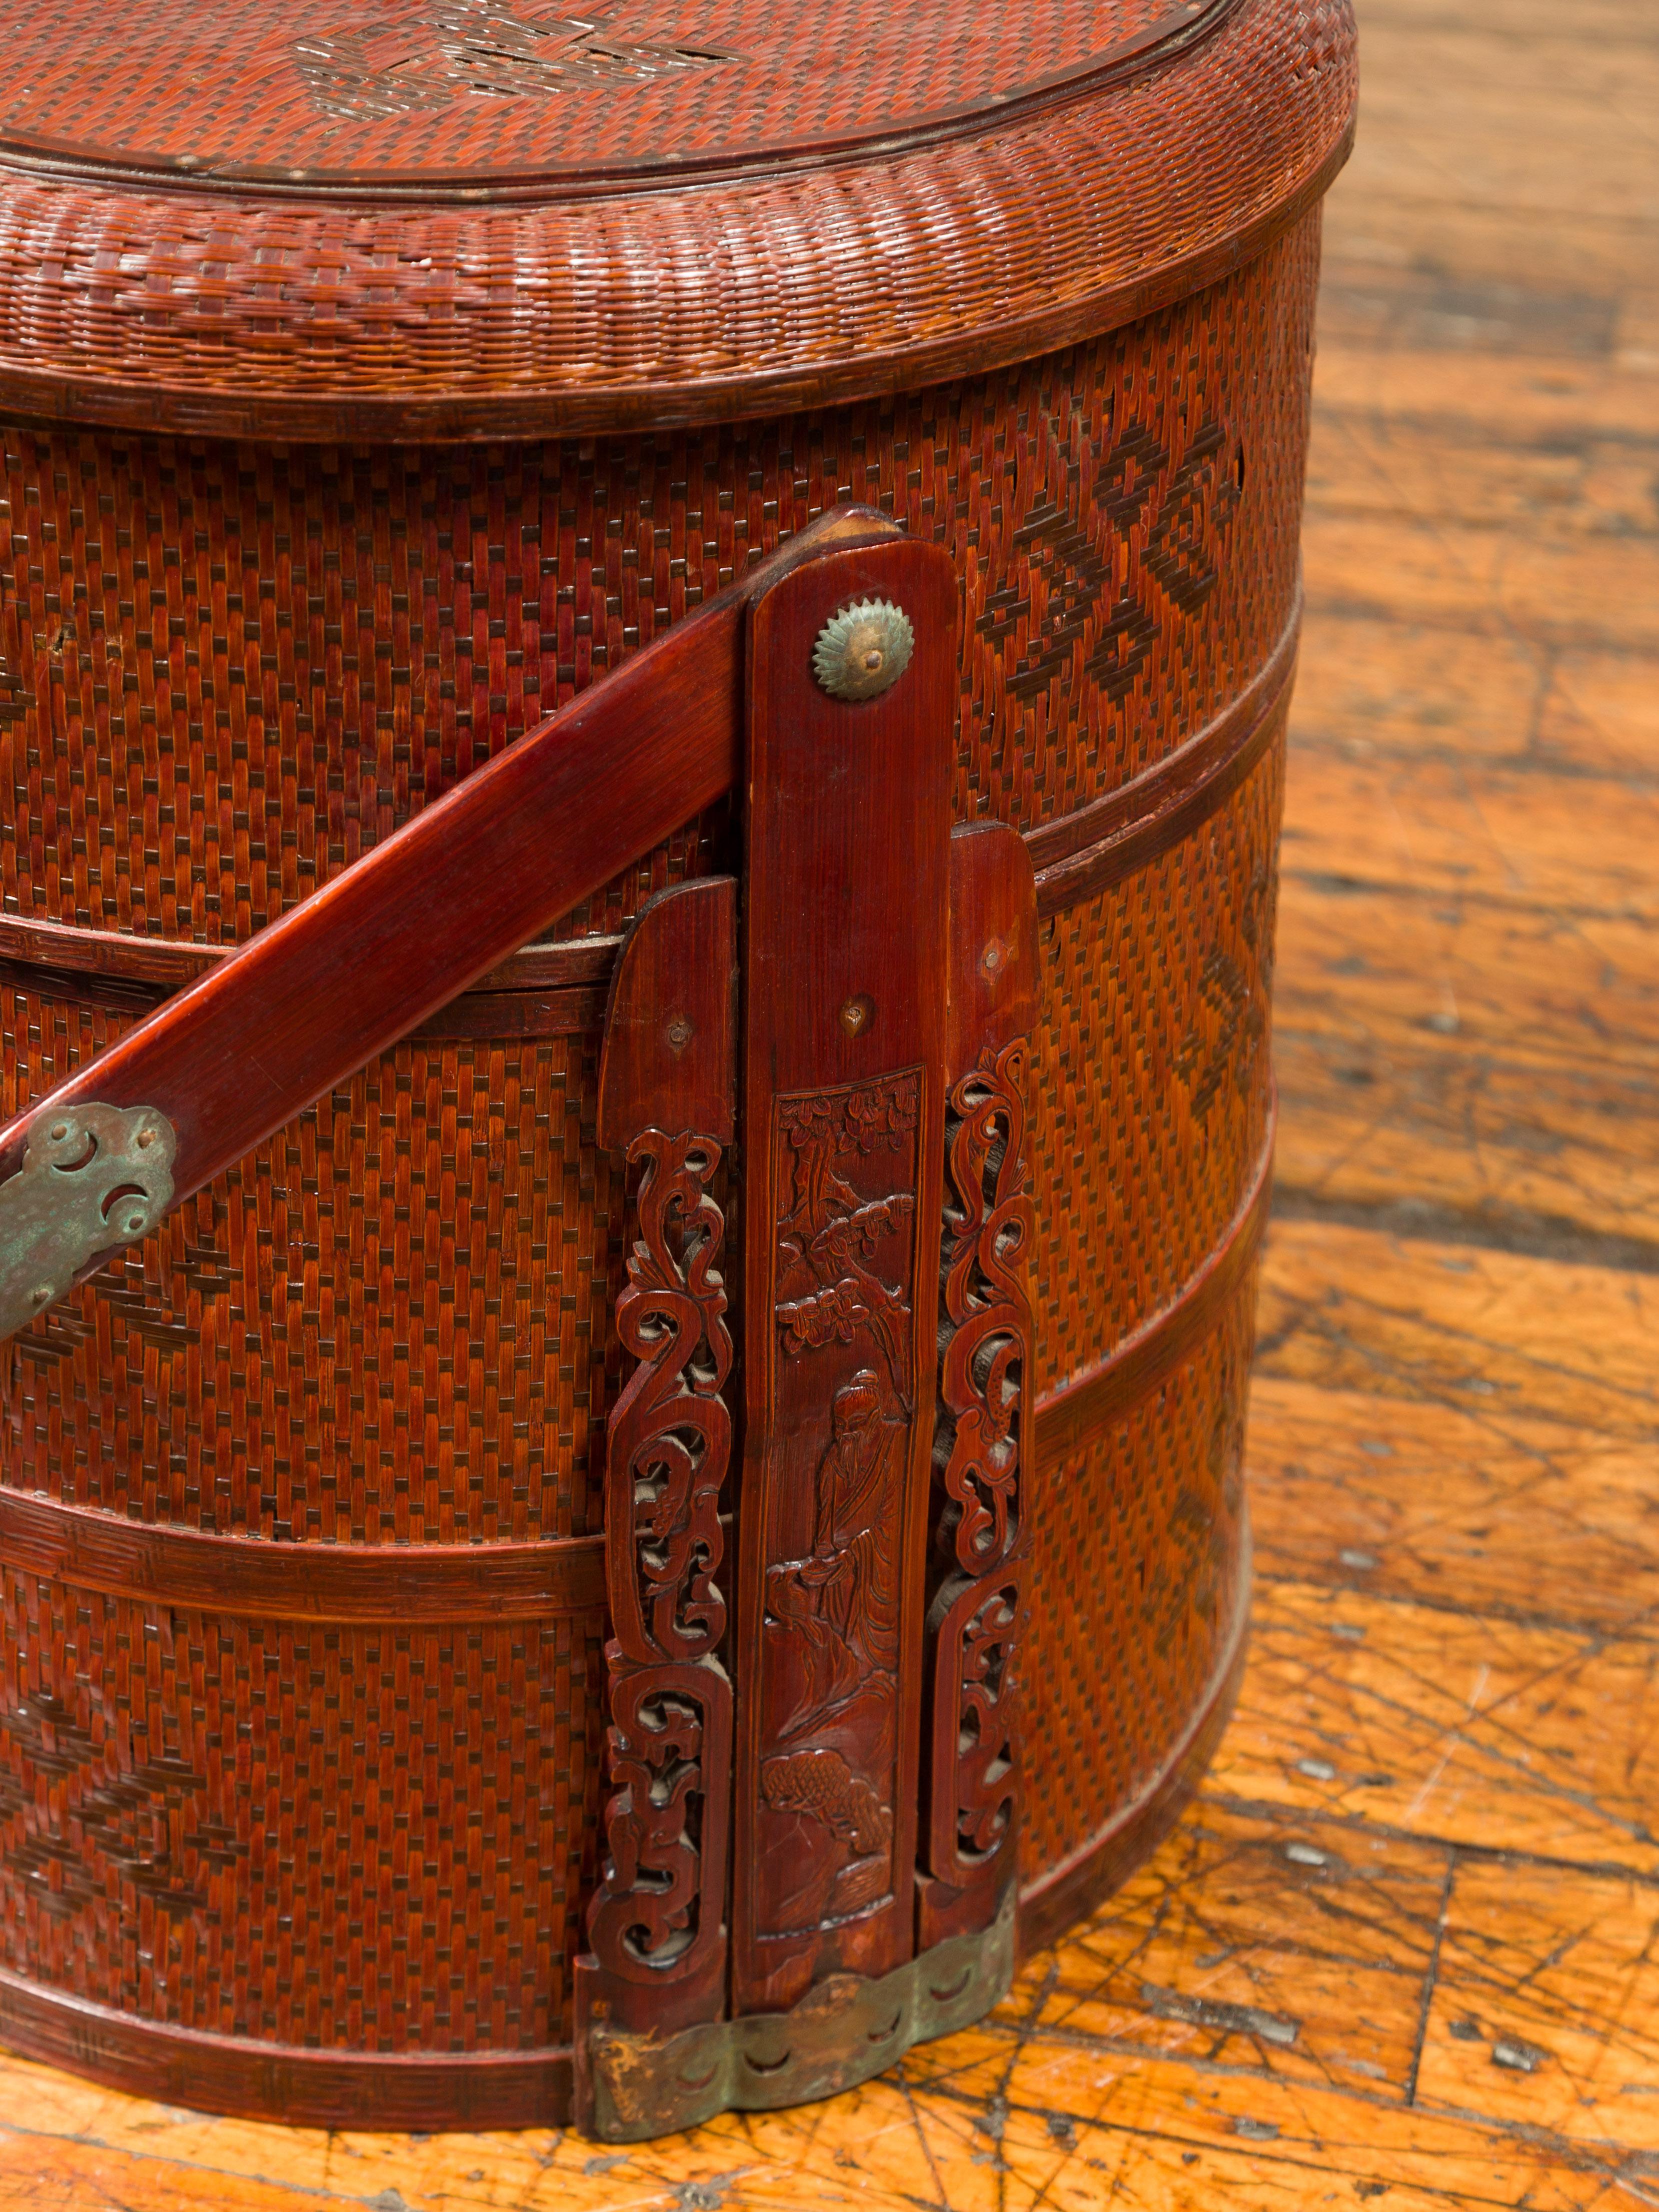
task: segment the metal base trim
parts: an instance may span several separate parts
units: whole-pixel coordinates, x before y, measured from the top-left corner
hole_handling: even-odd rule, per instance
[[[860,2084],[886,2069],[915,2045],[969,2027],[1006,1996],[1014,1971],[1016,1905],[1012,1887],[991,1927],[980,1933],[949,1939],[873,1982],[848,1973],[830,1976],[787,2014],[762,2014],[692,2027],[666,2039],[594,2028],[584,2055],[592,2089],[592,2131],[602,2142],[636,2142],[702,2124],[725,2110],[765,2111],[822,2099]]]

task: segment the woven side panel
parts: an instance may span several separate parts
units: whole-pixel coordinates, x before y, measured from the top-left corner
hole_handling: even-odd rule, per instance
[[[9,1970],[148,2019],[314,2047],[444,2051],[539,2047],[568,2035],[568,1976],[580,1936],[577,1905],[594,1872],[599,1794],[603,1662],[596,1622],[370,1632],[246,1624],[70,1591],[6,1571],[0,1577],[0,1957]]]
[[[957,811],[1032,823],[1061,817],[1162,756],[1221,709],[1268,657],[1293,598],[1318,243],[1316,214],[1238,275],[1140,325],[994,376],[859,407],[706,432],[492,449],[268,450],[95,432],[3,430],[5,510],[0,512],[0,902],[7,913],[210,943],[241,939],[828,507],[856,500],[879,506],[949,548],[964,586]],[[615,930],[648,890],[710,865],[723,838],[723,816],[688,830],[554,933]]]
[[[151,1522],[302,1540],[417,1544],[583,1534],[599,1523],[590,1463],[594,1426],[604,1419],[612,1273],[620,1271],[620,1164],[593,1146],[593,1041],[553,1037],[532,1042],[404,1044],[319,1103],[0,1351],[0,1481]],[[121,1017],[0,987],[0,1021],[9,1044],[0,1109],[8,1116],[119,1032]]]
[[[1219,1325],[1189,1362],[1078,1455],[1039,1468],[1032,1490],[1031,1631],[1025,1674],[1028,1735],[1020,1850],[1022,1881],[1030,1881],[1081,1848],[1116,1811],[1151,1784],[1218,1664],[1233,1628],[1243,1506],[1243,1446],[1258,1271],[1253,1267]]]
[[[321,1540],[426,1541],[574,1533],[598,1525],[589,1467],[592,1426],[603,1414],[609,1297],[619,1263],[617,1163],[593,1149],[592,1044],[554,1038],[532,1044],[406,1046],[325,1100],[0,1353],[0,1401],[14,1439],[0,1480],[151,1519]],[[1052,924],[1034,1063],[1038,1389],[1089,1366],[1173,1296],[1222,1236],[1249,1182],[1266,1133],[1272,951],[1284,754],[1278,744],[1198,836]],[[10,1112],[118,1031],[120,1017],[0,988],[0,1022],[27,1057],[0,1102]]]
[[[1036,1351],[1038,1391],[1048,1390],[1106,1356],[1135,1323],[1170,1302],[1224,1236],[1252,1180],[1267,1133],[1270,1093],[1270,1005],[1285,755],[1282,732],[1236,794],[1193,836],[1108,892],[1054,918],[1047,952],[1042,1019],[1035,1041]]]
[[[1212,718],[1267,658],[1291,609],[1316,230],[1310,222],[1252,269],[1127,332],[995,378],[797,421],[584,447],[296,453],[88,433],[4,433],[10,538],[0,517],[0,898],[9,912],[205,942],[246,937],[824,505],[872,499],[950,546],[964,587],[957,812],[1047,822],[1115,786]],[[0,1733],[0,1924],[15,1970],[156,2018],[363,2047],[510,2047],[562,2038],[570,1907],[594,1870],[602,1675],[587,1623],[435,1632],[241,1627],[12,1579]],[[592,1041],[407,1045],[327,1098],[0,1356],[0,1480],[145,1519],[230,1532],[367,1545],[584,1533],[597,1524],[590,1439],[603,1413],[623,1198],[617,1163],[593,1151]],[[1036,1070],[1039,1388],[1099,1356],[1180,1288],[1236,1208],[1264,1131],[1267,970],[1279,764],[1273,755],[1191,842],[1054,925]],[[1249,1294],[1208,1347],[1075,1465],[1037,1471],[1031,1873],[1074,1849],[1152,1772],[1221,1649]],[[76,1003],[0,991],[8,1113],[118,1033],[124,1015]],[[708,865],[725,832],[696,824],[563,927],[611,930],[653,885]],[[228,1761],[240,1727],[270,1753],[233,1784]],[[288,1902],[254,1924],[267,1881]],[[283,1874],[284,1822],[306,1826]]]

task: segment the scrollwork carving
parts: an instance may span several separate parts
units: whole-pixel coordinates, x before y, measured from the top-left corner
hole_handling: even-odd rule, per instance
[[[1024,1280],[1035,1227],[1025,1152],[1027,1040],[1020,1037],[999,1051],[990,1047],[950,1091],[945,1245],[942,1251],[940,1407],[935,1450],[939,1579],[928,1614],[934,1649],[927,1854],[929,1870],[943,1893],[969,1893],[968,1923],[986,1925],[994,1912],[1018,1809],[1019,1688],[1017,1663],[1028,1543],[1020,1495],[1023,1468],[1022,1395],[1030,1345],[1031,1310]]]
[[[651,1987],[719,1972],[723,1962],[722,1917],[732,1711],[732,1684],[718,1655],[726,1629],[726,1603],[716,1579],[724,1551],[719,1506],[730,1460],[731,1420],[722,1392],[733,1356],[720,1260],[725,1218],[709,1188],[722,1149],[708,1136],[646,1129],[629,1146],[629,1162],[642,1170],[636,1202],[640,1233],[628,1260],[629,1285],[617,1304],[617,1335],[636,1361],[608,1423],[606,1485],[607,1565],[611,1615],[610,1768],[613,1790],[604,1815],[610,1856],[588,1914],[589,1942],[600,1967],[623,1982]]]

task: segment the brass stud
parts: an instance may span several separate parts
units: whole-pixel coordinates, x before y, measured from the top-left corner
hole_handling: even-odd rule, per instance
[[[842,1025],[849,1037],[857,1037],[872,1019],[874,1012],[873,1003],[867,994],[858,994],[847,1001],[841,1009],[839,1018]]]
[[[690,1042],[694,1033],[693,1026],[688,1018],[682,1014],[672,1018],[666,1026],[665,1036],[671,1048],[677,1056],[682,1054]]]
[[[914,627],[902,609],[881,599],[860,600],[842,610],[825,624],[815,643],[812,662],[814,675],[821,688],[832,698],[852,702],[866,702],[884,693],[902,675],[911,659],[915,641]]]

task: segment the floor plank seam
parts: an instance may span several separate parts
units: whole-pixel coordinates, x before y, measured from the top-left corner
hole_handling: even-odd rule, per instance
[[[1321,1580],[1304,1571],[1295,1574],[1275,1572],[1259,1550],[1256,1559],[1256,1583],[1259,1589],[1272,1587],[1321,1593],[1334,1597],[1352,1597],[1381,1606],[1401,1607],[1436,1613],[1466,1623],[1474,1620],[1537,1632],[1585,1639],[1593,1651],[1608,1643],[1650,1644],[1659,1639],[1659,1607],[1650,1606],[1622,1619],[1571,1617],[1505,1605],[1500,1601],[1484,1597],[1478,1610],[1425,1588],[1389,1587],[1368,1571],[1365,1580],[1334,1576]]]
[[[1587,1231],[1566,1218],[1539,1216],[1522,1212],[1477,1212],[1416,1197],[1375,1201],[1327,1197],[1316,1188],[1280,1179],[1276,1179],[1270,1218],[1358,1229],[1415,1242],[1441,1243],[1631,1273],[1659,1274],[1659,1241]],[[1281,1042],[1297,1031],[1281,1032]]]
[[[1449,1912],[1453,1886],[1459,1861],[1455,1850],[1449,1851],[1443,1877],[1440,1908],[1423,1984],[1416,2037],[1405,2089],[1404,2102],[1408,2108],[1416,2106],[1419,2075],[1432,2003],[1437,1984],[1440,1957]]]
[[[1558,1359],[1548,1359],[1528,1349],[1512,1355],[1531,1376],[1548,1376],[1560,1382],[1593,1386],[1609,1398],[1659,1414],[1659,1403],[1651,1387],[1641,1388],[1597,1374],[1593,1366],[1575,1367]],[[1356,1352],[1367,1352],[1351,1328],[1320,1327],[1325,1310],[1304,1297],[1288,1305],[1285,1322],[1258,1340],[1258,1367],[1303,1335],[1340,1343]],[[1394,1357],[1370,1352],[1376,1374],[1413,1384],[1410,1395],[1423,1402],[1459,1407],[1451,1383],[1439,1383]],[[1434,1327],[1437,1345],[1468,1346],[1474,1364],[1468,1372],[1478,1378],[1480,1361],[1507,1348],[1466,1328],[1455,1325],[1443,1316]],[[1355,1292],[1346,1302],[1357,1316],[1422,1326],[1423,1315],[1407,1305],[1391,1306],[1376,1297]],[[1545,1408],[1528,1408],[1532,1419],[1548,1419]]]
[[[1562,650],[1626,659],[1639,666],[1651,664],[1653,647],[1587,623],[1532,628],[1525,622],[1496,614],[1477,623],[1416,606],[1402,623],[1399,609],[1385,599],[1347,594],[1318,598],[1310,592],[1306,619],[1322,623],[1335,620],[1392,621],[1416,631],[1461,635],[1486,644],[1497,638],[1539,652]]]
[[[1327,768],[1350,769],[1358,762],[1368,769],[1394,769],[1407,777],[1431,769],[1467,774],[1471,765],[1468,752],[1427,741],[1393,739],[1386,733],[1358,738],[1335,733],[1332,726],[1305,715],[1296,721],[1290,744],[1290,773],[1294,778],[1297,763],[1305,759]],[[1482,778],[1535,781],[1541,784],[1613,786],[1642,799],[1659,798],[1659,774],[1632,765],[1611,768],[1604,763],[1577,761],[1542,747],[1505,753],[1488,752],[1480,757]],[[1409,893],[1413,886],[1404,875],[1390,886]],[[1304,872],[1286,865],[1282,872],[1288,878]],[[1645,666],[1651,655],[1637,656]],[[1459,899],[1470,895],[1459,889]]]
[[[1381,426],[1390,431],[1407,429],[1499,459],[1518,452],[1571,459],[1585,457],[1598,449],[1616,446],[1622,453],[1646,456],[1659,450],[1659,438],[1636,430],[1595,428],[1573,436],[1540,432],[1530,442],[1524,435],[1486,436],[1480,418],[1419,410],[1408,414],[1385,413]],[[1305,514],[1310,520],[1340,517],[1372,521],[1417,522],[1423,510],[1412,505],[1389,509],[1316,488],[1310,490]],[[1375,406],[1328,401],[1320,408],[1320,428],[1378,426]],[[1585,374],[1618,373],[1610,359],[1575,357]],[[1370,358],[1366,349],[1325,341],[1322,357],[1351,350],[1362,358]],[[1458,526],[1470,526],[1460,509],[1449,506],[1443,519]],[[1651,542],[1659,533],[1638,529],[1629,533],[1635,539]],[[1447,348],[1448,359],[1470,358],[1458,349]],[[1580,534],[1568,527],[1559,533],[1569,540]],[[1556,366],[1559,356],[1534,356]],[[1649,657],[1638,648],[1631,648],[1640,658]],[[1322,602],[1322,611],[1328,611],[1332,602]]]
[[[1352,600],[1339,593],[1322,594],[1316,585],[1308,586],[1304,624],[1331,624],[1344,621],[1362,622],[1388,632],[1411,635],[1426,631],[1439,638],[1461,638],[1470,648],[1489,645],[1494,634],[1508,627],[1492,619],[1474,622],[1453,611],[1436,616],[1413,608],[1408,612],[1385,602]],[[1655,656],[1652,646],[1618,640],[1595,644],[1595,655],[1644,672],[1652,666]],[[1522,639],[1523,647],[1544,663],[1592,650],[1589,641],[1563,645],[1553,638]],[[1304,722],[1293,702],[1291,726],[1293,749]],[[1468,754],[1456,756],[1461,765],[1468,766]]]
[[[1523,2122],[1501,2120],[1452,2106],[1407,2108],[1399,2102],[1341,2085],[1321,2083],[1321,2093],[1353,2104],[1379,2108],[1395,2117],[1458,2123],[1478,2129],[1482,2135],[1538,2149],[1567,2169],[1600,2177],[1609,2185],[1659,2177],[1659,2154],[1630,2150],[1615,2143],[1582,2141]],[[1286,2137],[1279,2129],[1241,2128],[1234,2125],[1252,2160],[1304,2170],[1314,2160],[1322,2171],[1366,2172],[1374,2165],[1363,2142],[1340,2147],[1350,2162],[1334,2170],[1330,2148],[1312,2132],[1307,2138]],[[1063,2119],[1074,2128],[1147,2142],[1219,2148],[1206,2137],[1015,2100],[1009,2100],[1008,2114],[1046,2121]],[[1443,2194],[1458,2204],[1516,2205],[1514,2197],[1477,2196],[1465,2187],[1443,2191],[1419,2184],[1410,2185],[1426,2197]],[[934,2081],[928,2093],[936,2100],[977,2109],[977,2094],[944,2081]],[[1196,2074],[1221,2073],[1205,2062],[1185,2059],[1176,2063]],[[1297,2087],[1258,2074],[1264,2087]]]
[[[233,2187],[250,2181],[301,2200],[307,2199],[329,2205],[365,2205],[380,2212],[386,2205],[385,2195],[365,2197],[349,2194],[331,2186],[318,2186],[261,2172],[251,2175],[237,2168],[208,2164],[187,2152],[175,2154],[163,2150],[134,2147],[88,2134],[27,2127],[9,2118],[0,2118],[0,2140],[9,2137],[21,2142],[66,2144],[158,2167],[170,2167],[197,2175],[216,2176]],[[112,2193],[101,2197],[98,2212],[123,2212],[118,2197]],[[185,2124],[198,2116],[188,2113]],[[422,2139],[410,2136],[410,2143]]]
[[[1259,1569],[1255,1578],[1257,1593],[1272,1589],[1292,1595],[1303,1592],[1318,1601],[1350,1595],[1367,1606],[1442,1613],[1477,1626],[1484,1621],[1507,1619],[1503,1613],[1437,1598],[1431,1593],[1372,1588],[1368,1582],[1314,1579],[1305,1572],[1275,1572],[1271,1568]],[[1646,1644],[1651,1638],[1627,1638],[1622,1628],[1600,1621],[1540,1614],[1519,1618],[1512,1624],[1566,1638],[1583,1645],[1583,1656],[1593,1656],[1611,1644],[1628,1640]],[[1322,1633],[1317,1624],[1287,1620],[1273,1626],[1285,1633],[1307,1635]],[[1351,1648],[1364,1640],[1343,1630],[1338,1639]],[[1644,1608],[1638,1619],[1650,1618],[1653,1608]],[[1465,1717],[1465,1722],[1487,1717],[1480,1713]]]
[[[1231,1815],[1268,1822],[1286,1829],[1318,1824],[1387,1844],[1445,1850],[1469,1862],[1616,1881],[1659,1893],[1659,1868],[1646,1873],[1626,1862],[1571,1857],[1507,1845],[1486,1845],[1431,1830],[1412,1829],[1332,1808],[1286,1807],[1282,1802],[1255,1799],[1206,1786],[1194,1801],[1199,1808],[1209,1804]]]
[[[1519,892],[1505,894],[1434,882],[1416,883],[1380,869],[1372,875],[1297,866],[1292,860],[1282,866],[1281,881],[1330,897],[1374,897],[1381,892],[1405,904],[1440,911],[1455,901],[1459,908],[1503,915],[1516,913],[1541,914],[1563,925],[1617,921],[1644,929],[1654,926],[1654,917],[1630,906],[1576,907]]]

